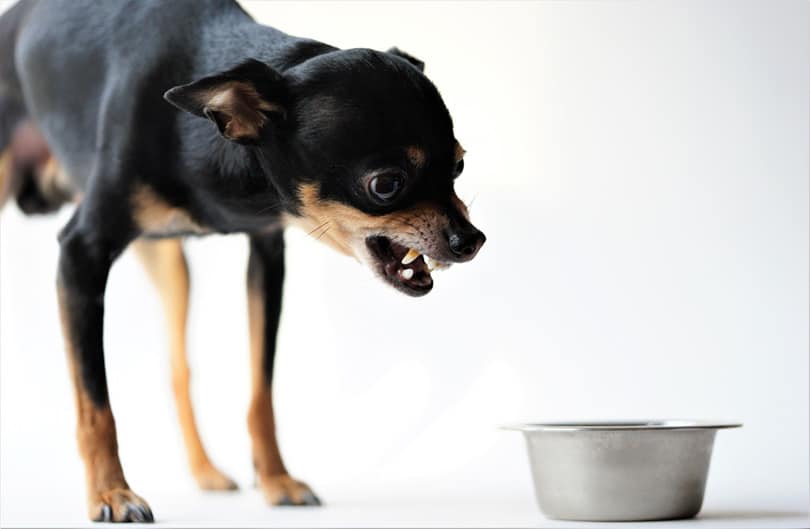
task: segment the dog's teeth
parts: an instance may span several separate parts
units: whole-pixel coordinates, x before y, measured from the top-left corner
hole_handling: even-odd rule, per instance
[[[425,256],[425,262],[428,269],[428,270],[432,272],[437,266],[438,263],[432,258],[428,256]]]
[[[428,256],[425,256],[425,262],[429,270],[430,271],[441,270],[447,268],[448,264],[442,262],[434,259]]]
[[[414,270],[409,268],[406,268],[402,270],[401,269],[400,274],[404,279],[408,280],[412,279],[412,278],[414,274]]]
[[[415,260],[420,256],[419,252],[411,248],[410,248],[405,256],[402,258],[401,263],[405,265],[409,264]]]

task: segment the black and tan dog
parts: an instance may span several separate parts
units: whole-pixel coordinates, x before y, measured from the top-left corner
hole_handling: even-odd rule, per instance
[[[114,2],[49,0],[20,2],[0,17],[0,198],[14,198],[25,213],[48,212],[72,201],[78,206],[59,236],[58,290],[63,328],[76,392],[79,448],[86,467],[89,517],[104,521],[152,521],[148,504],[129,489],[119,462],[115,426],[109,404],[102,343],[105,285],[111,265],[126,247],[133,244],[159,288],[170,324],[173,383],[190,465],[201,488],[232,489],[236,484],[217,470],[206,455],[196,429],[190,401],[185,336],[189,283],[186,261],[178,238],[189,234],[246,233],[250,239],[248,281],[253,391],[248,419],[259,486],[271,504],[319,504],[307,485],[290,477],[282,461],[275,438],[271,384],[284,272],[283,229],[294,224],[370,267],[378,276],[407,295],[424,295],[432,289],[431,269],[474,258],[485,236],[469,222],[466,209],[454,192],[454,179],[462,172],[464,151],[454,136],[451,118],[435,86],[422,74],[423,63],[397,50],[339,49],[316,41],[293,37],[254,22],[237,4],[226,0]]]

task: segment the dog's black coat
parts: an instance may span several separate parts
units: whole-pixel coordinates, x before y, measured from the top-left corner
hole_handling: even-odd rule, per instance
[[[3,57],[3,69],[14,82],[10,89],[25,86],[16,96],[23,100],[57,158],[81,189],[91,189],[79,211],[62,233],[63,248],[76,258],[62,259],[62,276],[69,276],[87,293],[98,292],[106,272],[88,278],[77,272],[105,268],[139,231],[122,208],[128,193],[136,183],[146,183],[168,202],[187,210],[197,222],[219,233],[260,231],[277,219],[280,211],[296,209],[295,187],[304,179],[320,179],[323,194],[373,214],[386,211],[367,199],[362,188],[352,182],[362,170],[387,162],[402,163],[397,146],[415,144],[434,146],[430,169],[447,177],[422,179],[424,186],[411,192],[410,199],[446,198],[453,164],[452,122],[434,86],[417,70],[422,64],[408,56],[362,49],[341,51],[320,42],[290,36],[270,27],[259,25],[234,2],[215,0],[188,0],[124,2],[98,2],[94,0],[50,0],[46,2],[22,2],[3,25],[3,41],[16,29],[19,34],[14,50],[18,70],[9,69],[9,57]],[[262,79],[262,73],[245,59],[261,60],[287,79],[271,79],[259,90],[286,109],[285,120],[273,115],[256,147],[227,141],[207,122],[173,107],[162,97],[170,88],[243,65],[234,77]],[[99,242],[91,252],[102,262],[92,263],[85,251],[87,238]],[[103,388],[92,391],[99,403],[106,399]],[[76,311],[86,317],[97,312],[89,306]],[[99,375],[88,366],[88,384]],[[372,159],[357,160],[365,153],[379,153]],[[329,131],[331,123],[351,126]],[[3,112],[19,108],[9,103]]]
[[[275,203],[295,207],[294,185],[304,178],[322,178],[324,193],[371,213],[381,212],[360,190],[344,184],[362,167],[349,167],[365,152],[383,152],[395,145],[448,143],[438,146],[445,156],[434,160],[430,169],[450,174],[453,165],[452,122],[435,88],[411,63],[396,55],[361,49],[342,51],[312,40],[292,37],[270,27],[258,25],[235,3],[212,0],[173,0],[169,2],[99,2],[92,0],[53,0],[31,7],[30,21],[23,29],[16,54],[29,109],[59,161],[83,187],[90,178],[102,180],[111,193],[131,187],[134,181],[147,182],[171,203],[187,209],[198,222],[218,232],[252,231],[266,226],[283,208],[267,206]],[[287,120],[273,119],[258,150],[223,140],[209,124],[169,106],[162,95],[172,87],[235,67],[249,58],[260,60],[286,76],[286,86],[266,86],[267,95],[287,108]],[[99,149],[109,152],[109,167],[96,167]],[[324,132],[333,123],[347,124],[347,113],[354,128]],[[136,236],[135,226],[118,225],[124,237]],[[436,196],[446,195],[446,189],[439,189]],[[370,167],[381,160],[366,160]]]
[[[319,196],[374,216],[402,210],[420,202],[436,203],[448,220],[446,260],[469,260],[484,239],[451,201],[459,163],[451,118],[434,85],[422,74],[422,62],[393,48],[387,53],[364,49],[341,50],[313,40],[294,37],[255,22],[237,3],[225,0],[189,0],[117,2],[90,0],[23,0],[0,18],[0,152],[8,146],[16,124],[31,118],[83,198],[60,236],[59,288],[71,333],[76,339],[76,360],[84,388],[97,407],[108,405],[102,341],[103,297],[110,265],[130,242],[139,236],[176,236],[182,233],[148,233],[132,218],[132,194],[145,185],[162,201],[188,213],[195,223],[215,233],[245,232],[252,238],[248,282],[264,291],[267,345],[263,364],[268,383],[271,377],[284,269],[282,232],[269,229],[285,214],[297,214],[301,205],[297,191],[303,183],[318,183]],[[256,135],[229,137],[227,117],[199,103],[206,90],[231,82],[247,83],[267,105],[257,115],[262,124]],[[393,202],[383,204],[370,198],[363,175],[378,167],[396,167],[411,174],[408,186]],[[411,166],[402,147],[416,145],[429,154],[417,169]],[[43,211],[54,209],[29,186],[26,200]],[[462,259],[455,247],[473,249]]]

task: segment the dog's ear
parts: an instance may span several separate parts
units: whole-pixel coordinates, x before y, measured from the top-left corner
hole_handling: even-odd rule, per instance
[[[425,63],[409,54],[401,50],[396,47],[393,47],[386,51],[388,53],[404,59],[417,68],[420,72],[424,72]]]
[[[225,138],[241,143],[249,144],[258,140],[261,130],[272,116],[285,117],[286,87],[282,76],[266,64],[254,59],[249,59],[233,68],[221,73],[203,78],[189,84],[174,87],[164,94],[165,99],[177,107],[200,117],[206,117],[216,124],[220,132]]]

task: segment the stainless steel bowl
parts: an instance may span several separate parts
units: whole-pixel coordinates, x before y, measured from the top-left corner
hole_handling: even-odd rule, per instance
[[[690,518],[696,515],[701,509],[715,435],[718,429],[738,427],[742,424],[672,420],[662,421],[527,424],[511,425],[504,428],[523,432],[526,439],[537,501],[544,515],[554,519],[589,521],[634,521]]]

